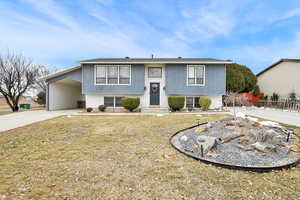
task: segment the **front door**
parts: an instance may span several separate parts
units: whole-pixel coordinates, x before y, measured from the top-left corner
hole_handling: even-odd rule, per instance
[[[150,83],[150,105],[160,105],[160,83]]]

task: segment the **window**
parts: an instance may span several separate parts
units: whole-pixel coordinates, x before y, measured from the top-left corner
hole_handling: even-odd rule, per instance
[[[204,85],[205,71],[205,66],[203,65],[188,65],[187,68],[187,72],[188,82],[187,80],[188,85]]]
[[[148,70],[148,77],[151,78],[161,78],[162,76],[162,68],[160,67],[149,67]]]
[[[96,83],[99,84],[106,84],[106,67],[100,66],[98,67],[96,67]]]
[[[187,108],[192,107],[193,107],[193,97],[186,97],[186,106]]]
[[[194,107],[196,108],[200,108],[200,104],[199,103],[200,97],[194,97]]]
[[[199,101],[200,97],[198,97],[194,96],[196,97],[186,97],[186,108],[192,107],[190,108],[200,108]]]
[[[109,66],[111,67],[107,67],[107,71],[108,71],[107,75],[108,79],[108,84],[118,84],[118,66]]]
[[[114,107],[114,97],[104,97],[104,104],[109,107]]]
[[[122,105],[121,101],[123,97],[115,97],[115,107],[122,107]]]
[[[109,107],[122,107],[121,101],[123,97],[113,96],[111,97],[104,97],[104,104],[108,106]]]
[[[122,84],[129,84],[130,82],[130,67],[128,66],[120,66],[119,69],[120,69],[119,73],[120,73],[119,83]]]
[[[95,65],[95,83],[101,85],[128,85],[130,84],[131,74],[131,66],[129,65]]]

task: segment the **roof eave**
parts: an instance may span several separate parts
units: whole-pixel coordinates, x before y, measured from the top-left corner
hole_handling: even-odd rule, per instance
[[[199,63],[204,64],[231,64],[234,62],[230,61],[148,61],[144,62],[138,61],[132,61],[128,60],[130,61],[88,61],[78,62],[81,64],[151,64],[155,63],[164,64],[195,64]]]

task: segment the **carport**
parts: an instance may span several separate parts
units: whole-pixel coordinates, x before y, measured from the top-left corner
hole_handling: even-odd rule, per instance
[[[71,109],[78,108],[78,101],[83,101],[86,99],[82,93],[82,80],[81,67],[77,66],[68,70],[62,71],[51,75],[44,78],[47,83],[47,96],[46,100],[47,104],[47,110],[54,110]]]

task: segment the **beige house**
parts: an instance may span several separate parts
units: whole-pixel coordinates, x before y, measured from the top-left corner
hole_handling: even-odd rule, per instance
[[[297,96],[297,99],[300,99],[300,59],[281,59],[264,70],[257,74],[258,85],[259,85],[261,92],[270,97],[274,92],[280,95],[280,99],[284,99],[288,97],[291,92],[295,92]]]

